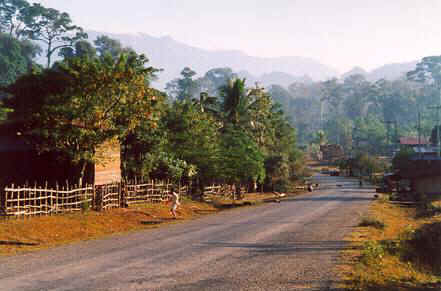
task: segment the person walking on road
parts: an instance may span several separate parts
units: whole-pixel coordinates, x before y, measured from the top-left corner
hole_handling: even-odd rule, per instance
[[[178,207],[179,206],[181,205],[179,201],[179,194],[177,193],[172,189],[172,203],[170,211],[175,219],[177,218],[176,211]]]

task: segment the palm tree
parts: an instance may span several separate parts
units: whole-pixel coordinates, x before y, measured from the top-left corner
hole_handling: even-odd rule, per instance
[[[241,118],[246,117],[243,115],[246,115],[249,103],[248,97],[246,93],[245,83],[245,79],[231,79],[228,83],[220,88],[220,93],[223,100],[222,109],[224,114],[224,118],[226,123],[230,123],[236,126],[240,125]]]
[[[263,145],[265,141],[265,137],[271,112],[272,103],[270,97],[265,93],[263,89],[257,86],[254,88],[247,90],[245,86],[245,79],[231,79],[226,85],[220,88],[220,94],[223,99],[222,108],[224,127],[230,125],[247,131],[250,136],[252,136],[259,146]]]

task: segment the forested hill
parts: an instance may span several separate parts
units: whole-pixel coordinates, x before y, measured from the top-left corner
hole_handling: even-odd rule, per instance
[[[213,68],[222,67],[231,67],[235,72],[244,71],[252,72],[256,76],[260,76],[276,72],[284,73],[293,76],[293,78],[302,77],[306,75],[316,81],[323,80],[338,76],[338,72],[332,68],[310,58],[294,57],[263,58],[250,56],[240,51],[214,51],[193,47],[175,40],[170,37],[155,37],[145,34],[112,34],[93,31],[88,31],[89,41],[93,41],[96,37],[104,34],[112,38],[119,40],[124,45],[132,48],[139,53],[143,53],[150,59],[150,63],[155,67],[165,69],[160,75],[160,80],[158,86],[164,87],[166,83],[178,76],[184,67],[190,67],[195,71],[202,74]]]
[[[386,64],[368,72],[363,69],[359,67],[355,67],[351,70],[341,76],[342,81],[347,77],[353,75],[363,75],[368,81],[374,82],[378,80],[383,79],[391,81],[404,77],[406,73],[415,69],[418,61],[410,61],[412,62]]]

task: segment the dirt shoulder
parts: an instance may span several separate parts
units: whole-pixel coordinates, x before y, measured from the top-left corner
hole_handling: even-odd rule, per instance
[[[363,217],[359,227],[346,239],[351,242],[351,247],[344,251],[342,255],[342,265],[338,268],[343,281],[340,287],[347,290],[439,290],[441,279],[440,274],[420,259],[425,256],[437,256],[436,252],[431,254],[429,250],[421,246],[415,245],[415,239],[424,235],[418,235],[425,227],[441,222],[441,215],[434,212],[421,213],[421,205],[413,203],[389,202],[385,195],[371,205],[369,216]]]
[[[155,229],[170,224],[196,219],[202,216],[213,214],[226,210],[246,206],[251,206],[273,201],[275,196],[270,193],[265,194],[247,194],[242,201],[218,200],[211,204],[183,199],[182,204],[178,211],[178,219],[173,219],[170,213],[170,207],[169,203],[155,204],[145,204],[125,209],[115,209],[103,212],[89,211],[82,213],[76,213],[64,215],[35,217],[22,219],[0,219],[0,255],[11,255],[48,248],[81,241],[101,238],[111,235],[147,229]]]

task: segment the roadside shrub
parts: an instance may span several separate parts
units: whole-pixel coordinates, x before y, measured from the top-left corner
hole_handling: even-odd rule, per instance
[[[363,217],[361,222],[360,222],[359,226],[364,227],[373,227],[379,229],[384,229],[385,227],[385,226],[384,222],[381,221],[371,217]]]
[[[379,263],[378,260],[383,258],[385,254],[385,249],[383,245],[375,241],[367,241],[369,242],[365,242],[363,247],[361,261],[366,264],[370,264],[368,263],[373,262]]]
[[[88,212],[86,211],[90,210],[90,205],[89,201],[86,200],[82,202],[81,205],[81,211],[84,212]]]
[[[406,243],[408,244],[406,258],[412,261],[421,266],[427,267],[433,271],[436,275],[441,275],[441,222],[436,222],[438,223],[428,224],[414,231],[411,239]]]
[[[415,196],[415,200],[418,202],[417,211],[417,217],[431,217],[441,213],[441,208],[437,205],[435,205],[433,201],[426,195],[422,194]]]

